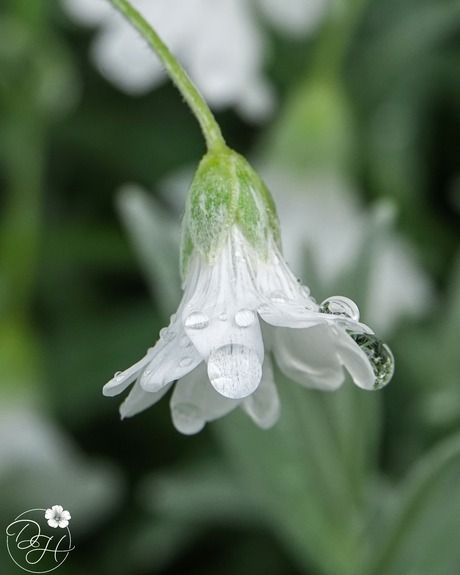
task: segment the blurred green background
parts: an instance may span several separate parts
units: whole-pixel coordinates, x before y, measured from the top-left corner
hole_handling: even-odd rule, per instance
[[[334,395],[300,389],[276,374],[283,406],[280,423],[264,432],[235,412],[194,437],[181,436],[171,425],[167,399],[133,419],[119,421],[117,399],[103,398],[100,387],[118,370],[127,368],[153,344],[180,296],[178,273],[178,227],[187,184],[205,148],[195,121],[169,82],[136,98],[123,93],[102,76],[89,55],[96,29],[82,27],[55,0],[3,0],[0,10],[0,521],[3,530],[23,510],[61,504],[73,514],[70,525],[76,547],[58,573],[117,574],[226,573],[336,575],[457,575],[460,571],[460,170],[460,4],[446,0],[354,0],[325,6],[323,17],[309,34],[288,34],[254,15],[266,43],[263,70],[277,97],[272,115],[253,121],[229,107],[215,110],[228,144],[251,159],[264,176],[279,207],[288,261],[319,301],[337,292],[355,300],[364,319],[385,337],[396,357],[396,375],[387,389],[374,394],[355,389],[350,380]],[[0,542],[0,573],[21,573]]]

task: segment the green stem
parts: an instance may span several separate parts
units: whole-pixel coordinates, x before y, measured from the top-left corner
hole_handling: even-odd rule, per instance
[[[169,76],[182,95],[200,124],[201,129],[206,140],[208,150],[216,151],[226,147],[220,128],[207,104],[198,90],[184,70],[155,31],[145,19],[130,4],[128,0],[108,0],[140,33],[153,49],[164,65]]]

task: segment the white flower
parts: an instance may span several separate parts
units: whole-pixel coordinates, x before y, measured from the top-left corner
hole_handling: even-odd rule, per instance
[[[132,416],[157,402],[177,382],[171,400],[172,420],[179,431],[190,434],[200,431],[206,423],[220,417],[240,405],[259,427],[268,428],[278,419],[280,406],[272,368],[272,355],[285,375],[304,386],[327,390],[337,389],[344,381],[346,368],[356,385],[366,389],[377,389],[389,382],[393,372],[393,359],[390,351],[359,319],[358,309],[352,301],[342,297],[331,298],[318,305],[290,271],[281,254],[276,210],[270,195],[257,174],[243,158],[230,150],[209,152],[201,161],[190,188],[182,230],[181,262],[184,290],[181,302],[169,325],[161,330],[159,340],[146,356],[126,371],[117,373],[104,387],[104,395],[116,395],[134,383],[134,387],[120,408],[122,417]]]
[[[158,31],[176,56],[188,71],[211,106],[218,108],[234,106],[244,115],[257,121],[270,113],[274,100],[271,86],[263,74],[265,42],[256,17],[255,5],[259,6],[265,17],[283,29],[298,34],[314,27],[327,4],[326,0],[283,0],[281,11],[273,0],[192,0],[133,0],[133,4]],[[64,0],[64,5],[73,16],[82,23],[100,26],[92,48],[92,57],[103,74],[118,87],[130,94],[142,94],[157,86],[165,77],[159,61],[139,36],[105,0]]]
[[[338,388],[345,379],[344,366],[357,385],[365,389],[372,389],[385,384],[391,378],[393,366],[390,351],[375,338],[369,328],[359,322],[357,306],[345,298],[332,298],[319,306],[309,295],[307,289],[299,284],[285,263],[276,245],[271,245],[269,261],[263,261],[243,235],[238,226],[234,226],[217,262],[209,266],[197,252],[192,257],[182,300],[168,327],[161,331],[159,340],[146,356],[126,371],[117,374],[104,386],[104,395],[115,396],[134,382],[134,387],[120,408],[122,417],[132,416],[157,402],[177,382],[171,400],[172,419],[177,430],[189,434],[199,432],[206,423],[222,416],[240,405],[260,427],[268,428],[277,420],[280,407],[273,375],[271,352],[282,371],[293,380],[308,387],[330,390]]]
[[[48,521],[48,525],[54,528],[58,527],[63,528],[67,527],[71,518],[70,513],[66,510],[64,510],[62,506],[58,505],[54,505],[52,508],[48,508],[45,513],[45,517]]]

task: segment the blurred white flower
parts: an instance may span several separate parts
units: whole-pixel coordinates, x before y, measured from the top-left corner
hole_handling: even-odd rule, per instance
[[[240,405],[259,427],[267,428],[274,424],[279,415],[279,400],[274,380],[270,352],[280,368],[289,377],[304,386],[327,390],[337,389],[344,380],[344,366],[357,385],[365,389],[379,388],[388,382],[393,372],[393,359],[387,347],[374,336],[369,328],[359,322],[359,312],[352,301],[339,297],[331,298],[319,305],[310,297],[308,289],[300,285],[287,266],[272,238],[267,261],[262,258],[235,224],[215,263],[209,265],[196,250],[191,257],[182,300],[168,327],[161,331],[159,340],[146,356],[126,371],[117,373],[104,387],[104,395],[114,396],[134,383],[134,387],[120,408],[122,417],[132,416],[154,404],[177,382],[171,401],[173,423],[180,432],[191,434],[200,431],[206,423],[220,417]]]
[[[54,505],[52,508],[48,508],[45,513],[45,517],[48,521],[48,525],[54,528],[58,527],[63,528],[67,527],[71,518],[70,513],[66,510],[64,510],[62,506],[58,505]]]
[[[381,334],[388,334],[404,317],[417,317],[423,315],[433,303],[434,291],[430,280],[417,261],[416,254],[406,239],[392,229],[394,210],[392,206],[382,203],[376,205],[370,210],[366,210],[344,180],[338,177],[322,175],[298,178],[280,168],[265,166],[260,169],[270,188],[283,190],[283,194],[276,198],[278,210],[283,228],[283,240],[286,257],[293,269],[302,270],[307,252],[322,286],[331,286],[348,273],[356,274],[365,256],[367,257],[367,270],[359,278],[360,283],[365,286],[362,304],[367,321]]]
[[[314,28],[325,10],[328,0],[265,0],[133,0],[132,3],[156,29],[196,83],[211,106],[217,108],[233,106],[245,116],[256,121],[267,116],[273,108],[274,100],[272,86],[263,74],[266,47],[257,12],[262,12],[266,19],[285,33],[302,34]],[[81,23],[100,27],[92,47],[92,57],[103,74],[119,88],[133,95],[146,93],[165,79],[160,62],[137,33],[105,0],[63,0],[64,6],[71,15]]]

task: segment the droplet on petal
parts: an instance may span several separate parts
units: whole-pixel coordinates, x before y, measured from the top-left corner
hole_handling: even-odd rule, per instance
[[[254,323],[255,319],[255,315],[252,309],[240,309],[235,315],[235,323],[240,327],[247,327]]]
[[[221,395],[233,399],[238,399],[246,397],[255,391],[260,383],[262,372],[262,367],[257,354],[254,350],[242,345],[236,344],[228,344],[218,349],[211,354],[208,363],[208,375],[212,385]]]
[[[228,315],[225,313],[221,313],[218,317],[220,321],[227,321],[228,319]]]
[[[193,361],[194,360],[190,357],[184,357],[180,360],[179,365],[181,367],[187,367],[191,365]]]
[[[285,303],[286,301],[286,297],[284,293],[282,291],[278,290],[271,293],[270,298],[273,302],[278,303]]]
[[[202,329],[206,328],[209,324],[209,320],[208,316],[201,312],[193,312],[186,318],[184,323],[186,328],[195,329]]]
[[[257,310],[259,314],[269,314],[272,310],[272,308],[267,304],[265,303],[258,306]]]
[[[120,371],[119,371],[114,374],[114,379],[118,382],[122,382],[125,377],[124,373]]]
[[[330,314],[349,318],[355,321],[359,321],[359,310],[355,303],[351,300],[345,297],[339,296],[335,296],[327,299],[323,301],[320,305],[319,311],[322,313]]]
[[[175,426],[181,433],[188,434],[193,434],[197,433],[203,429],[205,422],[203,421],[201,412],[198,407],[190,403],[180,403],[172,407],[172,416]]]
[[[146,377],[147,376],[151,374],[152,370],[148,368],[144,370],[143,375],[144,376]]]
[[[388,346],[374,335],[365,333],[348,332],[352,339],[357,343],[368,358],[372,366],[376,378],[373,388],[378,390],[388,384],[392,377],[394,372],[394,368],[395,364],[393,355]]]
[[[175,338],[175,334],[174,332],[169,330],[169,329],[165,327],[160,330],[159,334],[160,338],[161,339],[166,342],[170,342],[171,341]]]
[[[180,347],[186,347],[191,343],[189,338],[188,336],[184,334],[180,339],[179,343]]]

